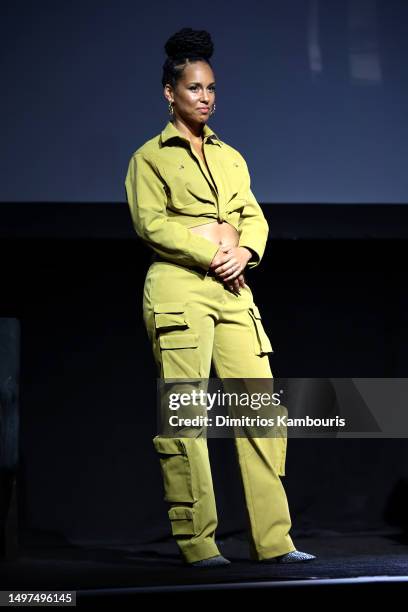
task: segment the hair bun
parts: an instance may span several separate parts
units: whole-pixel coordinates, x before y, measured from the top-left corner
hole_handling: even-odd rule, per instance
[[[194,30],[191,28],[183,28],[170,37],[166,43],[164,48],[169,58],[173,59],[183,59],[193,57],[201,57],[204,59],[208,59],[212,56],[214,48],[210,34],[204,30]]]

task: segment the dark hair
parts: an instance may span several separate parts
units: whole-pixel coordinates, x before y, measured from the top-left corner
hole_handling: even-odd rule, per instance
[[[214,49],[211,36],[206,30],[194,30],[191,28],[184,28],[171,36],[167,41],[164,47],[167,54],[163,67],[162,83],[163,87],[168,83],[174,88],[177,82],[181,77],[184,69],[189,61],[196,61],[200,60],[205,61],[211,66],[209,59],[212,55]]]

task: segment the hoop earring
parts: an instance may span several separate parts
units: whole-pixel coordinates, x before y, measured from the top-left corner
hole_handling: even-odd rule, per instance
[[[173,118],[174,111],[173,107],[173,103],[170,101],[168,106],[168,110],[171,118],[172,116]]]
[[[213,115],[215,112],[216,108],[216,104],[214,102],[212,109],[210,113],[210,115]]]

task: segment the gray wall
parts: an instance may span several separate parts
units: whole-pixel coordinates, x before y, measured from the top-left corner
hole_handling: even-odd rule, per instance
[[[138,146],[161,131],[169,117],[160,81],[165,56],[163,46],[168,37],[183,26],[210,30],[215,44],[213,63],[217,84],[217,111],[209,123],[222,139],[238,149],[248,160],[254,192],[260,202],[407,202],[408,186],[404,164],[407,155],[408,129],[404,111],[408,106],[406,71],[408,4],[405,0],[294,0],[236,1],[229,3],[209,0],[189,14],[187,5],[179,0],[142,3],[129,0],[7,0],[0,4],[0,61],[2,89],[0,100],[0,202],[120,202],[125,200],[124,179],[129,157]]]

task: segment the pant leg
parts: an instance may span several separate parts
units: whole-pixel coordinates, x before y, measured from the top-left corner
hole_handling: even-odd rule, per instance
[[[156,262],[150,266],[145,280],[143,304],[143,315],[148,335],[151,342],[159,378],[164,381],[181,378],[209,378],[214,331],[214,322],[208,310],[206,299],[211,297],[211,283],[201,275],[169,262]],[[168,514],[173,535],[185,560],[191,562],[221,554],[215,542],[215,532],[217,525],[217,513],[206,438],[202,428],[189,428],[188,432],[181,431],[177,437],[156,436],[152,442],[159,456],[164,488],[164,499],[169,505]]]
[[[287,499],[280,477],[284,475],[287,438],[283,437],[235,437],[235,443],[245,496],[250,529],[250,554],[253,559],[260,560],[284,554],[296,549],[289,535],[291,521]],[[213,357],[214,368],[219,378],[251,378],[266,379],[254,385],[259,392],[259,383],[270,387],[270,392],[273,393],[272,374],[268,356],[273,350],[262,323],[260,311],[254,302],[251,288],[242,288],[240,297],[226,292],[222,303],[222,314],[215,327]]]

